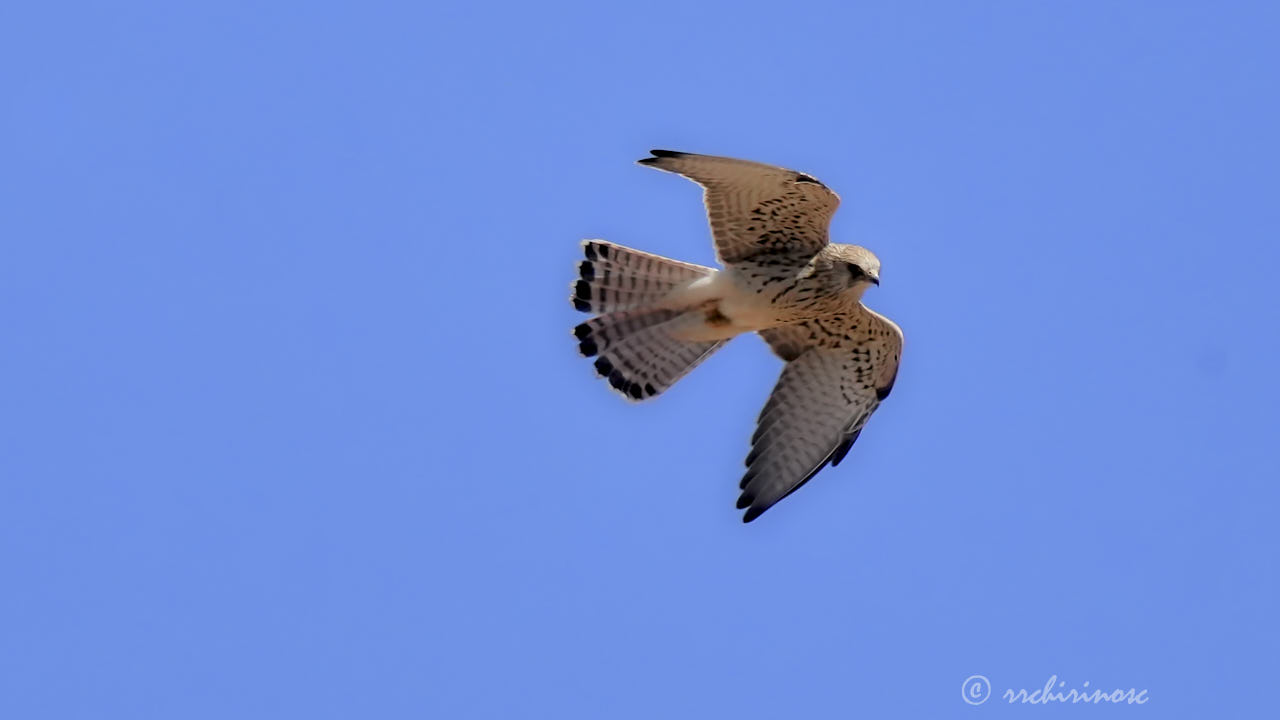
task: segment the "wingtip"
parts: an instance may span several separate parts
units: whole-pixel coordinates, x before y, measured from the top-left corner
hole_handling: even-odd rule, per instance
[[[765,508],[753,507],[748,510],[744,515],[742,521],[744,524],[753,522],[757,518],[765,511]]]
[[[830,190],[823,183],[812,176],[801,172],[796,172],[796,182],[813,184],[819,187]]]
[[[667,158],[677,158],[686,156],[689,153],[659,149],[652,149],[650,152],[652,157],[643,158],[637,161],[638,164],[649,166],[655,165],[659,160]]]

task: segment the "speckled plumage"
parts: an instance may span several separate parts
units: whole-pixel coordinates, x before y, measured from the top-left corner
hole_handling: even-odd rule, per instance
[[[595,358],[596,371],[626,398],[639,401],[660,394],[735,335],[756,331],[787,364],[759,417],[737,506],[746,509],[743,521],[750,522],[813,477],[823,466],[839,464],[894,383],[902,349],[902,333],[894,323],[865,307],[860,298],[868,286],[879,283],[879,261],[864,247],[828,243],[828,226],[840,198],[810,175],[743,160],[657,150],[639,163],[685,176],[702,185],[720,270],[677,261],[598,240],[587,241],[570,297],[576,309],[597,315],[574,329],[582,355]]]

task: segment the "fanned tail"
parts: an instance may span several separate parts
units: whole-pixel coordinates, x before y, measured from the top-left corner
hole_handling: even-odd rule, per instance
[[[574,330],[582,356],[595,358],[595,370],[617,391],[632,400],[643,400],[662,393],[727,341],[684,341],[674,337],[679,329],[705,321],[697,312],[650,307],[670,291],[713,272],[710,268],[681,262],[601,241],[587,241],[584,245],[585,260],[579,264],[579,280],[575,283],[572,301],[577,309],[602,314],[577,326]]]
[[[599,240],[588,240],[583,243],[585,259],[578,264],[579,279],[573,284],[571,300],[575,308],[584,312],[601,313],[631,309],[654,303],[673,289],[711,273],[711,268],[678,261]]]

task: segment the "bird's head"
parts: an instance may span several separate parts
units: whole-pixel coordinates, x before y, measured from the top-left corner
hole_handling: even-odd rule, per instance
[[[872,252],[860,246],[833,244],[824,249],[829,263],[827,272],[833,285],[843,291],[853,292],[859,297],[871,285],[879,285],[880,261]]]

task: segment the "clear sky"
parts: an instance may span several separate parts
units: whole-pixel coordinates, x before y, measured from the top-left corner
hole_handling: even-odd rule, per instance
[[[237,718],[1084,717],[1096,709],[965,704],[961,684],[981,673],[995,691],[1041,688],[1054,674],[1070,688],[1145,688],[1149,703],[1110,711],[1116,717],[1256,717],[1274,712],[1278,660],[1280,252],[1280,14],[1268,3],[704,3],[657,0],[641,3],[13,3],[0,10],[0,332],[0,716],[7,718]],[[632,406],[609,392],[575,351],[567,292],[582,237],[598,237],[700,263],[714,260],[696,186],[633,164],[652,147],[747,157],[809,171],[843,196],[833,237],[871,247],[883,261],[882,283],[865,300],[905,328],[906,350],[896,388],[846,460],[746,527],[733,507],[748,436],[781,366],[756,337],[740,337],[656,402]]]

